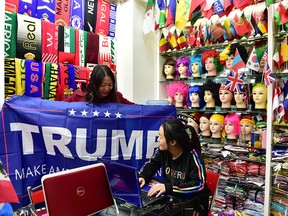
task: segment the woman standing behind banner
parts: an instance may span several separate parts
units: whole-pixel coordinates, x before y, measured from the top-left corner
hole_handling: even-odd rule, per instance
[[[122,94],[116,90],[116,82],[115,77],[113,73],[110,68],[106,65],[96,65],[93,69],[91,74],[89,83],[87,88],[85,91],[77,90],[69,97],[64,101],[71,102],[80,102],[97,103],[95,104],[104,103],[114,103],[131,104],[135,104],[124,98]]]

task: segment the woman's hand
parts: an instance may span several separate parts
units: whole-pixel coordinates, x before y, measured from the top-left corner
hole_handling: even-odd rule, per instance
[[[140,188],[142,188],[145,184],[145,179],[141,177],[139,178]]]
[[[162,194],[166,192],[166,190],[165,185],[161,183],[156,183],[158,184],[153,185],[148,192],[148,196],[152,196],[156,195],[156,197],[158,197]]]

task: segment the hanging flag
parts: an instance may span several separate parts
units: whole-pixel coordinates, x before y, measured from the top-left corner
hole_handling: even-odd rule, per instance
[[[268,64],[268,47],[267,45],[264,53],[262,57],[260,63],[261,61],[264,65],[264,63],[267,64]]]
[[[148,34],[149,32],[154,31],[155,27],[154,13],[155,7],[155,1],[153,0],[148,0],[145,13],[144,19],[143,30],[144,34]]]
[[[215,0],[214,5],[213,5],[215,13],[218,14],[223,13],[225,9],[224,8],[224,0]]]
[[[183,30],[189,19],[189,14],[191,3],[191,1],[183,0],[178,0],[177,2],[176,9],[175,24],[178,29]]]
[[[190,29],[188,36],[188,43],[190,47],[193,47],[194,45],[196,40],[195,31],[193,26],[190,26],[189,30]]]
[[[282,25],[288,22],[288,12],[284,5],[280,2],[275,12],[274,16],[277,20],[277,24],[280,25]]]
[[[253,47],[253,49],[246,64],[246,67],[250,69],[255,71],[259,71],[259,67],[260,67],[258,59],[256,53],[255,47]]]
[[[268,66],[270,65],[266,64],[266,69],[264,73],[264,79],[265,87],[267,87],[275,81],[275,79],[270,67]]]
[[[266,0],[265,3],[266,7],[268,8],[271,4],[275,3],[275,0]]]
[[[222,25],[220,24],[222,23],[218,23],[214,25],[211,32],[213,36],[213,38],[217,39],[216,40],[223,36],[226,32]]]
[[[233,35],[231,31],[230,30],[231,23],[229,19],[230,18],[226,18],[223,23],[223,28],[224,28],[226,32],[223,36],[224,40],[226,40],[230,39]]]
[[[236,9],[237,8],[241,10],[241,11],[246,7],[253,4],[253,0],[233,0],[233,3]]]
[[[160,11],[159,18],[159,28],[162,28],[166,26],[166,1],[164,0],[157,0],[157,4]]]
[[[176,0],[167,0],[167,5],[166,20],[166,27],[169,27],[170,25],[175,23],[176,6],[177,2],[176,4]]]
[[[280,68],[282,64],[280,60],[279,49],[280,49],[280,45],[277,43],[276,43],[274,51],[273,58],[272,57],[273,61],[275,61],[276,64],[278,69]]]
[[[277,108],[276,119],[278,122],[279,124],[282,118],[285,114],[285,109],[283,103],[280,103],[279,107]]]
[[[273,96],[273,111],[279,107],[280,103],[280,98],[282,94],[282,90],[279,84],[279,80],[278,79],[275,83],[275,86]]]
[[[235,23],[235,28],[239,36],[242,36],[247,33],[251,31],[252,29],[251,25],[250,24],[247,20],[244,13],[243,11],[242,14],[239,18],[237,14],[236,13],[234,17]]]
[[[263,35],[264,34],[268,33],[268,12],[266,7],[263,12],[258,12],[259,19],[257,21],[257,26]]]
[[[166,38],[162,32],[161,37],[159,43],[159,51],[161,52],[165,52],[166,50],[167,39]]]
[[[279,60],[283,63],[287,61],[288,61],[288,47],[287,42],[287,38],[286,36],[282,42],[281,42],[280,57],[281,59]]]
[[[237,72],[238,70],[244,67],[245,67],[245,63],[242,59],[237,48],[236,49],[233,62],[232,63],[232,69]]]
[[[175,29],[173,34],[171,36],[169,40],[169,42],[171,46],[172,49],[179,49],[179,46],[177,42],[178,37],[176,29]]]
[[[190,11],[189,14],[192,14],[196,9],[199,10],[197,9],[199,5],[201,8],[202,6],[203,5],[207,2],[204,0],[196,0],[198,1],[192,0],[191,3],[190,7]]]
[[[1,160],[0,163],[0,192],[1,190],[0,197],[0,203],[19,203],[19,201],[17,195],[13,186],[10,180],[9,176],[4,169]]]
[[[188,45],[186,38],[184,35],[183,31],[182,30],[177,40],[178,45],[179,43],[179,48],[182,49],[187,47]]]
[[[242,75],[239,74],[238,71],[231,71],[227,79],[226,86],[225,84],[225,89],[235,92],[241,92],[239,91],[243,88],[242,86],[243,82],[243,78]]]
[[[251,15],[251,20],[250,21],[254,30],[254,36],[258,35],[262,35],[262,33],[258,27],[257,23],[254,17],[255,12],[254,14],[253,11]]]

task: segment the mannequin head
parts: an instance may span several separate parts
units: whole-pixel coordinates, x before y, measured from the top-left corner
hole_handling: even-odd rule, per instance
[[[214,138],[222,138],[222,132],[224,125],[224,116],[220,114],[213,114],[210,118],[210,125],[211,137]]]
[[[255,83],[252,88],[252,92],[253,100],[255,104],[255,109],[266,109],[267,97],[267,90],[264,85],[263,83]]]
[[[219,96],[221,103],[221,108],[231,108],[231,106],[233,99],[233,94],[234,96],[233,92],[227,89],[225,89],[225,85],[221,85],[219,91]]]
[[[215,109],[215,106],[219,106],[220,105],[219,92],[220,84],[216,83],[211,80],[209,80],[203,84],[201,94],[202,96],[200,97],[204,100],[206,107],[206,109]]]
[[[201,76],[203,73],[202,66],[201,55],[195,55],[190,58],[190,71],[193,77],[201,77]]]
[[[225,128],[225,132],[227,136],[227,139],[236,139],[238,135],[239,135],[241,130],[240,123],[240,118],[238,114],[234,113],[230,113],[226,115],[224,120]]]
[[[175,75],[175,70],[176,60],[172,58],[167,58],[163,65],[162,73],[166,80],[173,80]]]
[[[204,51],[202,55],[202,65],[204,65],[205,72],[207,72],[208,76],[213,77],[218,76],[216,75],[224,69],[223,65],[220,64],[219,57],[219,52],[215,50],[207,50],[209,51]]]
[[[243,140],[246,141],[251,141],[251,134],[254,128],[255,122],[252,115],[245,115],[241,117],[240,125],[241,127],[241,135],[243,136]]]
[[[190,72],[190,58],[185,56],[181,56],[183,57],[179,57],[176,62],[176,75],[180,77],[180,79],[187,79],[187,77],[191,75]]]
[[[181,108],[185,107],[186,103],[187,94],[189,86],[181,82],[176,82],[169,85],[167,86],[168,94],[172,99],[172,103],[177,107],[175,108]]]
[[[188,95],[187,100],[189,107],[194,108],[202,108],[204,105],[204,101],[202,100],[200,96],[201,96],[201,90],[200,86],[196,85],[192,86],[190,86],[188,90]]]
[[[182,123],[186,125],[188,121],[188,115],[185,113],[180,113],[178,114],[177,115],[177,120],[178,118],[181,122],[182,120]]]
[[[232,70],[232,66],[236,51],[236,47],[237,48],[240,56],[244,62],[246,64],[248,56],[247,51],[245,47],[239,44],[228,44],[225,49],[220,53],[220,60],[221,60],[225,61],[225,65],[226,69],[231,70]]]
[[[199,134],[199,130],[200,118],[200,114],[198,113],[190,113],[187,119],[187,125],[191,125],[195,130],[197,133],[198,134]]]
[[[249,96],[248,91],[246,87],[247,86],[242,85],[239,92],[234,92],[234,99],[236,104],[237,110],[238,108],[241,109],[246,109],[247,107],[247,103]]]
[[[202,136],[211,136],[210,125],[210,120],[211,114],[205,113],[200,117],[199,123],[200,122],[199,126]]]

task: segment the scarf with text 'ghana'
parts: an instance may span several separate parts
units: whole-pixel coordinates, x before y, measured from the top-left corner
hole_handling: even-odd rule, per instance
[[[59,82],[58,74],[59,76],[58,68],[58,64],[47,62],[45,65],[45,78],[44,85],[43,98],[46,99],[52,100],[56,100],[57,90]]]

